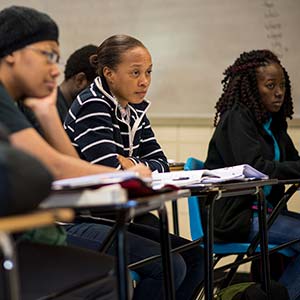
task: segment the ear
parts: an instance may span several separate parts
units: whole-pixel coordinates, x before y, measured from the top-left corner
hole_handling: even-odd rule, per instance
[[[5,56],[3,59],[6,63],[11,65],[15,63],[16,59],[16,52],[14,52],[10,54]]]
[[[114,73],[113,70],[108,67],[105,66],[103,69],[103,74],[108,84],[112,84],[113,82],[113,77]]]
[[[79,72],[81,73],[77,73],[74,78],[74,81],[76,89],[80,90],[80,91],[84,89],[88,86],[88,81],[84,72]]]

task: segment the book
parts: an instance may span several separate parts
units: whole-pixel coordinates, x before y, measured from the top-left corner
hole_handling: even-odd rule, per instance
[[[93,207],[107,205],[123,203],[127,201],[127,194],[126,190],[122,188],[121,184],[112,184],[110,185],[106,185],[102,187],[98,188],[91,189],[85,188],[84,189],[64,190],[53,191],[39,206],[43,208],[64,207]]]
[[[152,186],[154,189],[158,189],[167,184],[174,185],[178,187],[187,186],[196,184],[219,183],[229,181],[239,181],[259,179],[268,179],[269,177],[247,164],[240,165],[229,167],[210,170],[204,169],[200,170],[182,171],[177,171],[165,173],[152,173]]]

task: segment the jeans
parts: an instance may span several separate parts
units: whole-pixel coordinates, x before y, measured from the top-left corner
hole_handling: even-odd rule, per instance
[[[204,275],[203,263],[204,259],[203,250],[198,246],[181,253],[173,253],[172,257],[174,276],[174,283],[176,291],[176,299],[183,300],[191,299],[193,294],[198,286],[203,283]],[[160,255],[160,250],[159,229],[148,226],[131,223],[128,227],[127,243],[128,245],[128,257],[129,263],[133,263],[153,255]],[[134,291],[134,295],[133,299],[143,299],[148,300],[159,299],[163,299],[163,272],[161,259],[136,269],[141,279],[138,283]],[[101,244],[109,232],[111,227],[102,224],[88,223],[81,223],[79,224],[69,225],[65,226],[68,236],[67,242],[69,244],[94,250],[98,250]],[[172,247],[176,247],[187,243],[190,241],[170,234]],[[108,250],[108,254],[115,255],[115,245],[111,245],[113,246]]]
[[[300,214],[292,212],[286,211],[279,215],[273,225],[269,228],[268,235],[269,243],[274,244],[279,244],[287,242],[295,239],[300,238]],[[290,247],[298,253],[293,261],[289,264],[280,278],[279,282],[283,284],[288,290],[291,300],[300,300],[300,242],[295,244]],[[258,217],[254,217],[252,221],[250,234],[249,239],[251,241],[259,230],[259,224]]]

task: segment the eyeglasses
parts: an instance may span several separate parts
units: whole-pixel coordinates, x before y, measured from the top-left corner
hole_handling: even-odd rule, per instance
[[[55,52],[52,52],[48,51],[33,47],[27,46],[29,47],[24,47],[26,48],[37,52],[43,55],[47,58],[47,62],[51,64],[58,64],[60,59],[60,55]]]

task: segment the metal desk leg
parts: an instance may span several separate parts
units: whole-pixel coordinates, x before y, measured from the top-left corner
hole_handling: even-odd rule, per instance
[[[14,251],[13,246],[13,242],[12,242],[10,237],[6,233],[0,232],[0,247],[4,257],[2,268],[4,268],[5,276],[5,299],[17,300],[21,299],[19,297],[19,279],[17,269],[17,265]]]
[[[179,229],[178,212],[178,205],[177,200],[173,200],[175,201],[172,201],[172,208],[173,224],[173,230],[175,235],[179,235]]]
[[[119,300],[129,300],[128,281],[127,258],[126,235],[126,231],[127,231],[125,223],[126,217],[126,212],[125,215],[120,215],[117,221],[118,227],[117,229],[116,248],[117,253],[116,258],[116,263],[118,283],[119,296]]]
[[[175,299],[175,293],[173,277],[173,271],[172,258],[170,254],[170,248],[171,250],[170,243],[169,235],[168,220],[167,213],[165,205],[164,205],[158,210],[160,221],[161,246],[161,247],[164,276],[165,298],[169,300],[171,300]]]
[[[270,299],[270,269],[269,260],[268,243],[267,224],[266,219],[267,211],[267,207],[264,195],[262,188],[260,188],[258,193],[257,195],[259,206],[258,212],[259,224],[259,228],[261,237],[260,242],[261,250],[263,278],[262,283],[262,287],[264,291],[265,291],[267,295],[267,299]]]
[[[213,244],[214,240],[213,225],[213,212],[214,202],[217,197],[218,193],[209,193],[204,199],[203,217],[204,217],[203,223],[204,233],[203,241],[204,241],[205,268],[205,273],[206,275],[204,281],[204,286],[205,300],[213,300],[213,287],[214,283],[213,264]]]

